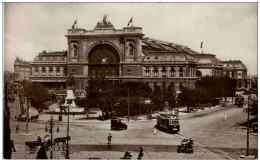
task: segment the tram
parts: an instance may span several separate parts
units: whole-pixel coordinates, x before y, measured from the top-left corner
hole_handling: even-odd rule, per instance
[[[180,130],[179,117],[177,115],[171,114],[160,114],[157,118],[157,123],[156,127],[159,129],[169,133],[178,133]]]

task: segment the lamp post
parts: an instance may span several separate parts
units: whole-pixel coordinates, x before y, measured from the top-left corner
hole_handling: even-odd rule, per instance
[[[58,119],[60,121],[62,121],[62,107],[61,107],[63,96],[62,94],[58,94],[56,95],[58,103],[60,110],[59,116]]]
[[[249,105],[250,101],[251,95],[249,95],[248,100],[248,107],[247,111],[248,113],[247,126],[247,149],[246,156],[249,156],[249,109],[250,103]]]
[[[129,87],[127,91],[128,91],[128,123],[129,121]]]
[[[69,135],[69,116],[70,110],[69,105],[73,103],[72,102],[75,98],[73,94],[73,90],[67,90],[67,97],[65,98],[66,102],[64,103],[68,105],[67,110],[68,108],[68,114],[67,129],[67,143],[66,150],[65,159],[70,159],[69,154],[69,138],[70,140]]]
[[[51,119],[47,121],[45,130],[47,133],[48,129],[48,123],[50,128],[49,130],[51,134],[51,148],[50,155],[50,159],[53,159],[52,147],[53,135],[53,127],[55,123],[55,119],[54,121],[53,116],[51,116]]]

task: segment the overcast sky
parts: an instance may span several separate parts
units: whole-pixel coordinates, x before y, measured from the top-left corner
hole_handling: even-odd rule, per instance
[[[133,17],[134,26],[142,27],[145,36],[187,46],[196,51],[201,52],[200,44],[203,40],[203,47],[204,53],[215,54],[219,60],[242,60],[248,69],[249,75],[257,75],[257,3],[4,3],[4,70],[13,71],[13,64],[17,55],[24,60],[32,61],[37,54],[43,50],[52,51],[58,51],[67,50],[67,40],[65,35],[76,19],[78,28],[84,28],[91,31],[96,26],[97,22],[102,20],[104,13],[109,15],[107,20],[111,22],[117,29],[121,29],[126,26],[131,17]]]

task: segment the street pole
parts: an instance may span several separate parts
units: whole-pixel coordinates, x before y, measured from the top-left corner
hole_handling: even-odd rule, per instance
[[[246,156],[249,156],[249,104],[250,106],[249,102],[251,97],[249,94],[248,101],[248,111],[247,109],[248,114],[247,125],[247,149]]]
[[[26,133],[28,133],[28,128],[29,114],[29,99],[27,96],[27,102],[26,115]]]
[[[129,121],[129,88],[128,90],[128,123]]]
[[[69,154],[69,107],[70,103],[68,106],[68,117],[67,130],[67,141],[66,152],[65,159],[70,159]]]
[[[62,114],[61,103],[62,99],[60,97],[59,101],[60,113],[59,117],[59,121],[62,121]]]
[[[50,155],[50,159],[53,159],[52,148],[53,134],[53,116],[51,116],[50,126],[51,134],[51,148]]]

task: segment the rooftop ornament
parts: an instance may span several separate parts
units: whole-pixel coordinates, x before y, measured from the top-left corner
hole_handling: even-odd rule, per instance
[[[108,20],[107,22],[107,18],[108,14],[104,15],[106,14],[104,14],[102,22],[98,22],[95,28],[96,29],[114,29],[113,23],[112,25]]]

